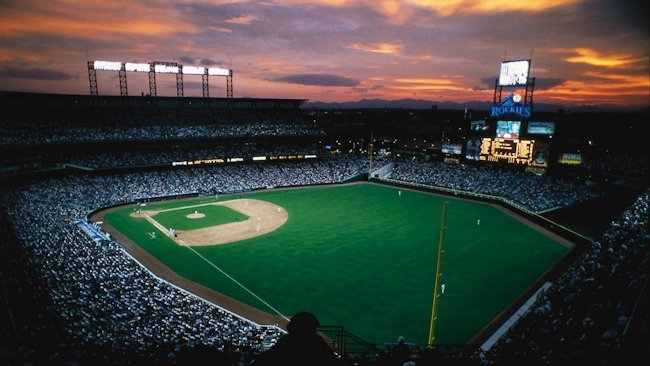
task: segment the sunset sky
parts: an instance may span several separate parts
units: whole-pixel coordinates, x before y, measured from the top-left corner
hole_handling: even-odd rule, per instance
[[[435,101],[490,101],[501,60],[532,58],[531,76],[536,78],[535,101],[569,106],[611,104],[621,106],[649,106],[650,74],[648,8],[646,1],[594,0],[342,0],[192,1],[0,0],[0,90],[77,94],[89,94],[87,60],[134,62],[171,61],[186,65],[231,68],[234,73],[234,97],[279,98],[300,98],[312,101],[339,102],[373,98],[394,99],[411,98]],[[99,95],[119,95],[117,72],[98,72]],[[128,73],[129,96],[148,92],[147,73]],[[158,75],[158,96],[176,96],[175,76]],[[201,96],[201,76],[184,76],[185,96]],[[221,77],[210,77],[210,96],[225,97],[225,80]]]

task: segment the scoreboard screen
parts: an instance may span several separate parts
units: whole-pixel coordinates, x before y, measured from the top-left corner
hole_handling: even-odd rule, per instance
[[[483,138],[481,142],[480,159],[481,161],[504,162],[514,164],[523,164],[530,165],[533,157],[533,152],[535,141],[531,140],[506,139],[500,138]]]
[[[471,160],[480,161],[480,159],[481,147],[482,143],[480,138],[468,138],[466,142],[466,154],[465,156],[467,160]]]
[[[497,138],[514,139],[518,139],[519,137],[521,125],[521,121],[505,121],[499,120],[498,122],[497,120],[496,135]]]
[[[509,61],[505,61],[501,63],[501,68],[498,83],[499,86],[524,86],[527,84],[530,68],[530,60],[513,60]]]
[[[549,136],[554,134],[555,130],[555,123],[553,122],[529,121],[527,128],[527,133],[530,134],[547,135]]]
[[[461,144],[453,143],[445,143],[443,142],[441,149],[441,153],[461,155],[462,151],[462,146]]]

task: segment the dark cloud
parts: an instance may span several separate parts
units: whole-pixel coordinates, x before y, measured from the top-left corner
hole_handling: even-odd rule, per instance
[[[223,62],[217,61],[210,59],[206,58],[202,58],[204,59],[199,60],[199,65],[202,66],[212,66],[216,65],[223,64]]]
[[[186,66],[202,66],[207,67],[216,66],[223,67],[228,63],[221,61],[217,61],[207,58],[196,58],[189,56],[182,56],[178,57],[177,61],[182,64]]]
[[[179,58],[178,56],[178,61],[183,64],[192,65],[194,65],[195,61],[195,59],[189,56],[180,56]]]
[[[640,29],[645,31],[647,35],[649,24],[648,19],[648,15],[650,12],[650,3],[646,0],[626,0],[619,5],[626,18],[630,20],[628,21],[633,24]]]
[[[223,61],[217,61],[207,58],[194,58],[190,56],[181,56],[176,59],[180,63],[187,66],[201,66],[208,67],[221,65],[223,67],[226,63]]]
[[[372,90],[380,90],[385,88],[385,86],[383,85],[374,85],[369,88]]]
[[[583,13],[586,19],[591,19],[595,26],[602,29],[604,35],[616,36],[609,33],[616,33],[620,31],[629,32],[638,32],[638,34],[644,34],[647,38],[649,24],[648,21],[648,13],[650,10],[650,6],[647,0],[593,0],[580,5],[580,9]],[[612,32],[612,28],[616,28],[616,32]]]
[[[481,79],[480,83],[486,85],[485,87],[477,86],[474,87],[474,90],[485,90],[494,89],[495,80],[499,77],[496,76],[491,76],[493,77],[486,77]]]
[[[537,77],[539,78],[535,78],[535,89],[538,90],[545,90],[550,89],[557,86],[562,85],[566,82],[566,79],[552,78],[541,78]]]
[[[304,85],[331,86],[353,87],[358,85],[360,81],[333,74],[295,74],[273,79],[273,81],[285,82]]]
[[[363,88],[355,87],[351,89],[354,92],[362,93],[366,93],[368,90],[367,88]]]
[[[183,3],[175,5],[176,8],[180,10],[188,16],[194,19],[195,23],[213,24],[216,22],[222,22],[230,18],[245,16],[248,9],[245,4],[221,4],[199,3],[193,3]]]
[[[22,69],[10,67],[6,67],[0,70],[0,77],[13,78],[29,79],[40,80],[69,80],[75,78],[73,75],[66,73],[54,70],[36,68]]]

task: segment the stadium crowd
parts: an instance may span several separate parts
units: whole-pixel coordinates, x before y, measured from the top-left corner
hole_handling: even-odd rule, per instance
[[[409,160],[404,159],[397,162],[392,176],[394,179],[410,181],[453,189],[502,197],[524,206],[535,212],[541,212],[557,208],[565,207],[597,197],[601,193],[596,187],[570,180],[554,178],[546,175],[534,175],[519,171],[502,169],[491,165],[453,165],[440,162],[429,162]]]
[[[317,155],[322,152],[318,147],[304,145],[284,145],[276,144],[271,148],[268,144],[257,143],[255,144],[222,146],[210,149],[197,149],[193,148],[177,149],[162,149],[158,151],[122,151],[107,153],[100,153],[84,154],[65,158],[64,162],[91,168],[107,168],[135,166],[170,165],[174,162],[178,162],[198,160],[221,159],[236,157],[245,159],[250,161],[254,156],[267,156],[269,151],[273,151],[274,156],[285,155]]]
[[[274,344],[283,332],[272,326],[260,327],[158,280],[129,257],[115,241],[97,243],[81,232],[74,223],[93,209],[117,203],[144,198],[188,193],[213,194],[217,192],[234,192],[259,188],[341,182],[368,170],[366,158],[343,155],[311,162],[229,165],[110,175],[73,175],[46,179],[6,189],[2,192],[1,239],[3,248],[1,281],[5,299],[24,299],[9,305],[16,311],[31,314],[27,323],[15,317],[14,332],[6,331],[0,336],[0,357],[9,364],[67,363],[79,364],[92,359],[94,364],[153,363],[179,363],[190,351],[211,350],[211,358],[225,357],[225,364],[248,365],[259,354]],[[508,365],[512,364],[547,365],[559,361],[590,360],[594,364],[611,359],[621,345],[641,287],[646,286],[649,260],[648,203],[650,192],[645,192],[552,288],[540,296],[536,305],[486,354],[472,356],[465,350],[454,355],[452,364]],[[566,204],[564,192],[542,187],[552,183],[531,175],[509,174],[496,169],[431,163],[398,162],[395,172],[402,179],[432,183],[459,189],[505,195],[516,185],[540,185],[537,195],[548,195],[553,205]],[[448,364],[449,357],[424,348],[413,348],[407,361],[417,365]],[[361,364],[394,365],[397,357],[392,349],[379,355],[378,360],[358,360]],[[575,194],[576,187],[569,182],[559,182],[559,186]],[[19,271],[21,264],[33,271]],[[41,340],[43,334],[51,335],[51,339]]]
[[[86,127],[50,127],[10,129],[4,128],[0,129],[0,146],[22,146],[92,142],[161,140],[174,139],[212,138],[246,137],[301,136],[324,136],[325,132],[316,124],[300,123],[291,123],[287,121],[264,121],[245,124],[210,124],[190,126],[176,125],[163,125],[108,127],[104,126]]]
[[[81,232],[74,223],[93,209],[117,203],[143,198],[194,192],[208,193],[246,190],[274,185],[281,186],[339,182],[353,177],[365,170],[365,159],[341,156],[330,160],[306,163],[229,166],[106,176],[74,175],[33,182],[27,185],[3,192],[3,233],[13,232],[18,248],[13,251],[26,253],[25,258],[36,270],[34,294],[48,294],[49,299],[39,299],[43,303],[51,303],[50,313],[37,308],[36,324],[28,324],[32,343],[9,346],[15,341],[11,335],[4,339],[0,356],[10,364],[34,363],[45,358],[59,357],[58,362],[78,362],[81,358],[114,357],[118,363],[124,354],[141,355],[154,349],[161,361],[170,362],[185,348],[204,345],[221,351],[241,364],[246,364],[253,356],[271,346],[282,332],[274,327],[259,327],[158,280],[132,260],[115,241],[97,243]],[[57,318],[65,331],[49,330],[43,334],[67,333],[48,348],[38,344],[38,335],[45,325],[39,322],[48,318]],[[5,279],[16,292],[23,293],[19,272],[14,272],[15,281]],[[3,255],[10,269],[13,259]]]
[[[613,176],[624,177],[645,181],[647,182],[650,177],[650,158],[647,153],[628,152],[611,150],[596,152],[591,152],[579,166],[586,171]]]
[[[646,191],[636,199],[632,206],[611,223],[610,228],[597,240],[592,242],[591,246],[552,287],[538,296],[537,301],[531,308],[486,356],[485,363],[492,365],[516,365],[521,364],[534,365],[581,364],[599,365],[634,364],[640,355],[647,360],[648,320],[649,322],[647,285],[650,268],[650,233],[648,226],[650,191]],[[642,329],[627,328],[632,317],[636,317]],[[629,336],[647,343],[629,344]]]

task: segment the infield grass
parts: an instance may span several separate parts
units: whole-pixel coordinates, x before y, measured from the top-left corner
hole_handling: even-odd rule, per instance
[[[224,206],[209,204],[204,204],[197,207],[191,207],[176,209],[168,209],[151,217],[166,228],[173,228],[177,230],[192,230],[234,222],[248,220],[248,216]],[[197,212],[206,215],[201,218],[189,218],[186,216]]]
[[[490,205],[406,190],[398,197],[397,188],[368,184],[349,185],[255,192],[245,196],[271,202],[284,208],[290,216],[285,224],[271,233],[231,244],[193,248],[199,253],[243,284],[286,316],[305,310],[315,313],[322,324],[341,325],[353,333],[373,343],[395,342],[400,334],[409,342],[427,343],[432,301],[442,204],[449,201],[441,282],[447,285],[439,303],[436,343],[446,344],[466,342],[514,300],[545,271],[567,252],[567,248]],[[272,313],[270,309],[223,275],[190,250],[179,246],[162,234],[154,241],[146,233],[156,229],[143,219],[131,218],[129,207],[105,215],[105,220],[180,275],[263,310]],[[204,198],[166,203],[164,207],[182,207],[215,200]]]

